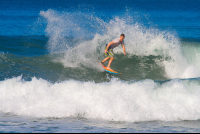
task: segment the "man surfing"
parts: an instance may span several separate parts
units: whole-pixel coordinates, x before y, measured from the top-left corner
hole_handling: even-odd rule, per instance
[[[109,62],[107,68],[107,69],[111,69],[110,66],[113,60],[114,60],[114,56],[113,49],[121,44],[122,47],[124,52],[124,55],[126,55],[125,49],[124,42],[125,35],[123,33],[122,35],[121,33],[120,38],[117,38],[110,42],[111,43],[106,44],[104,53],[105,53],[106,58],[101,62],[102,66],[105,61],[109,60]]]

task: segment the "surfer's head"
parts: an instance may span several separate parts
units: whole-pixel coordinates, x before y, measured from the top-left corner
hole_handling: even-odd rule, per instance
[[[124,33],[123,35],[122,33],[120,36],[120,41],[124,41],[123,40],[125,37]]]

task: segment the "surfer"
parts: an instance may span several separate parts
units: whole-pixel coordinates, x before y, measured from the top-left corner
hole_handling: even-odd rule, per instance
[[[124,55],[126,55],[125,49],[124,42],[125,35],[123,33],[122,35],[121,33],[120,38],[117,38],[110,42],[111,43],[106,44],[104,53],[105,53],[106,58],[101,62],[102,66],[105,61],[109,60],[109,62],[107,68],[107,69],[111,69],[110,66],[113,60],[114,60],[114,56],[113,49],[121,44],[122,47],[124,52]]]

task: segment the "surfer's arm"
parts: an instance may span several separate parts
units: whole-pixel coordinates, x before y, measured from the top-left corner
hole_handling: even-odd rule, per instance
[[[125,47],[123,43],[122,46],[124,52],[124,55],[126,55]]]
[[[114,42],[113,41],[109,43],[108,44],[105,51],[103,52],[107,53],[108,49]]]

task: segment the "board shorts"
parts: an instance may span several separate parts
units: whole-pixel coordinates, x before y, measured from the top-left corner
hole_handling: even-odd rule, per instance
[[[114,57],[113,48],[110,46],[108,49],[107,53],[105,53],[105,56],[108,57]],[[108,44],[106,44],[105,49],[106,50]]]

